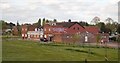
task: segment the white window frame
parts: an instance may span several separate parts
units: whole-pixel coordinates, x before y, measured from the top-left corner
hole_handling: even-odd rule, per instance
[[[88,42],[88,36],[85,36],[85,42]]]
[[[27,34],[25,34],[25,37],[27,37]]]
[[[41,39],[43,36],[44,35],[40,35]]]
[[[48,38],[46,37],[48,36],[44,35],[45,38]]]
[[[46,28],[43,30],[46,31]]]
[[[24,34],[22,34],[22,37],[24,37]]]
[[[25,31],[27,31],[27,28],[25,28]]]
[[[50,27],[49,30],[50,31],[51,31]]]

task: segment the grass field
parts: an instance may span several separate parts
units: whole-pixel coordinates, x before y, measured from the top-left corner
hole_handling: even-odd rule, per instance
[[[104,60],[105,52],[105,48],[100,48],[92,47],[90,48],[91,52],[92,53],[87,52],[89,51],[89,48],[88,47],[84,47],[84,48],[81,46],[72,45],[58,44],[48,43],[50,44],[46,43],[42,43],[31,41],[15,40],[10,41],[12,40],[3,40],[2,44],[3,48],[2,47],[3,51],[2,53],[3,57],[3,61],[84,61],[85,59],[85,58],[89,61],[104,61],[105,59]],[[117,61],[118,59],[118,50],[116,49],[108,48],[107,51],[108,60],[111,61]]]

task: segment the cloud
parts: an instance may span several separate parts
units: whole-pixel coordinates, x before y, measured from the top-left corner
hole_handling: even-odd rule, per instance
[[[0,3],[0,8],[3,9],[7,9],[11,7],[10,4],[6,3]]]
[[[30,22],[32,23],[37,21],[39,17],[40,18],[44,18],[44,17],[49,19],[53,19],[55,18],[61,21],[70,19],[75,20],[81,21],[81,20],[89,22],[96,16],[100,17],[102,21],[103,20],[104,20],[108,17],[110,17],[114,19],[112,20],[117,20],[117,1],[119,0],[18,0],[20,1],[16,0],[2,0],[2,6],[1,4],[0,9],[1,7],[3,12],[2,19],[9,21],[16,22],[17,20],[21,22],[19,23]]]

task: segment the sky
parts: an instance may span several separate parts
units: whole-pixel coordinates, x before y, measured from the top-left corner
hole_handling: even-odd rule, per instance
[[[51,20],[56,19],[60,22],[64,21],[68,21],[68,19],[71,19],[73,21],[84,21],[90,23],[91,21],[95,16],[100,17],[100,20],[103,21],[109,17],[113,19],[114,21],[118,21],[118,1],[120,0],[1,0],[0,3],[0,21],[1,19],[7,21],[5,22],[10,22],[17,23],[17,20],[20,24],[29,23],[33,23],[37,22],[39,18],[43,19],[44,18]]]

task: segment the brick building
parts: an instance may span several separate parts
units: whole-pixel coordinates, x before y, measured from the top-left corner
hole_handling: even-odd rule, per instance
[[[27,25],[22,25],[22,30],[21,31],[22,37],[23,39],[27,39],[28,35],[27,37],[28,28]]]
[[[22,34],[22,38],[25,39],[36,40],[40,40],[41,37],[43,37],[43,29],[40,27],[38,27],[34,25],[22,25],[22,32],[21,30]]]
[[[106,40],[108,40],[108,34],[102,34],[98,33],[100,32],[100,29],[98,27],[94,26],[90,26],[84,27],[77,22],[57,22],[59,23],[49,24],[44,25],[44,29],[43,27],[44,31],[44,37],[51,41],[58,42],[67,42],[67,43],[71,42],[69,43],[74,42],[79,42],[77,43],[82,42],[97,42],[97,37],[98,35],[103,36],[105,35],[107,37]],[[76,34],[76,37],[79,36],[78,38],[75,38],[75,36]]]
[[[110,35],[106,34],[102,34],[98,32],[101,30],[97,27],[93,26],[89,26],[85,27],[81,25],[79,24],[81,23],[75,22],[55,22],[57,23],[53,22],[55,23],[46,23],[43,27],[39,28],[33,25],[28,25],[30,26],[24,25],[22,27],[22,35],[23,39],[38,40],[40,40],[40,38],[45,38],[49,41],[56,42],[72,43],[75,42],[75,43],[90,42],[97,42],[97,36],[100,35],[101,37],[101,40],[103,40],[102,36],[103,37],[107,36],[106,37],[106,39],[104,37],[104,40],[110,40],[107,38],[109,38],[108,36]]]
[[[44,25],[44,34],[45,38],[52,40],[50,41],[59,42],[68,42],[69,39],[69,42],[73,42],[72,37],[73,34],[76,34],[81,33],[85,31],[84,27],[79,24],[80,23],[74,22],[59,22],[61,23],[56,23],[53,25],[48,24]]]

